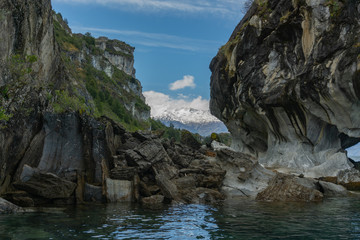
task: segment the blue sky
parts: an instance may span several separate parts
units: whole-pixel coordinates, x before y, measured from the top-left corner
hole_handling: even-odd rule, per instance
[[[90,32],[94,37],[103,36],[124,41],[135,47],[135,59],[136,77],[142,82],[143,90],[149,94],[164,94],[172,99],[185,99],[190,103],[195,99],[207,102],[210,97],[210,74],[209,65],[212,58],[216,55],[219,48],[226,43],[232,32],[243,16],[243,0],[184,0],[180,1],[170,0],[51,0],[54,10],[61,13],[68,21],[73,32]]]

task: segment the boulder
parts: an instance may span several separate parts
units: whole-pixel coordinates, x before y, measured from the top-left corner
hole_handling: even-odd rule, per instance
[[[27,192],[23,191],[16,191],[14,192],[9,192],[7,193],[3,196],[5,200],[9,201],[12,203],[21,207],[34,207],[36,201],[34,201],[33,197],[28,194]]]
[[[304,178],[300,178],[293,175],[289,175],[278,173],[269,183],[268,187],[261,192],[256,195],[256,200],[261,201],[268,201],[291,202],[299,202],[322,201],[323,197],[324,197],[323,193],[319,191],[316,181],[312,179]]]
[[[148,162],[152,163],[152,164],[163,160],[163,158],[167,157],[166,151],[165,150],[162,145],[160,141],[150,140],[146,140],[148,141],[143,142],[134,149],[136,153],[137,152],[140,155]]]
[[[197,150],[201,148],[201,144],[195,139],[191,132],[190,132],[186,130],[182,130],[181,133],[181,143],[193,149]]]
[[[344,186],[338,185],[333,183],[321,181],[319,181],[320,189],[321,192],[323,192],[324,197],[341,197],[348,196],[349,194],[349,193]]]
[[[102,186],[96,186],[86,183],[85,182],[84,191],[84,201],[89,202],[104,202],[103,190]]]
[[[142,198],[141,202],[143,207],[151,209],[159,209],[163,207],[164,197],[165,196],[159,195],[153,195],[153,196]]]
[[[275,173],[271,171],[266,169],[257,162],[255,158],[247,154],[245,154],[226,148],[222,148],[216,152],[217,156],[216,158],[220,165],[222,169],[226,171],[223,182],[222,186],[222,190],[226,195],[228,197],[246,197],[255,198],[257,194],[263,190],[268,186],[268,182],[275,176]]]
[[[131,149],[124,151],[125,158],[128,166],[135,167],[137,167],[140,171],[141,172],[145,172],[150,169],[152,164],[148,161],[143,158],[143,157],[133,150]]]
[[[14,187],[18,189],[23,190],[33,195],[38,196],[49,199],[68,198],[73,194],[76,187],[75,183],[65,180],[59,177],[54,174],[48,173],[35,173],[28,181],[24,182],[18,182],[14,183]]]
[[[198,198],[199,203],[204,204],[214,204],[219,202],[220,201],[225,199],[225,196],[217,190],[205,188],[196,188],[196,190],[195,191]]]
[[[13,213],[22,212],[23,210],[22,208],[2,198],[0,198],[0,214]]]
[[[117,168],[113,168],[110,172],[110,177],[111,179],[124,180],[133,180],[133,179],[136,174],[137,173],[136,168],[132,167],[115,167]]]
[[[161,191],[165,198],[169,199],[170,200],[180,201],[180,198],[177,186],[170,180],[165,176],[161,174],[157,174],[159,175],[156,175],[156,180],[157,184],[161,190]]]
[[[337,176],[337,183],[341,184],[342,185],[347,189],[353,191],[360,191],[360,171],[353,168],[352,169],[340,170]]]
[[[106,180],[106,197],[109,202],[130,202],[133,200],[134,190],[133,182],[132,181],[124,180],[115,180],[108,178]]]
[[[173,181],[178,188],[179,189],[195,189],[197,184],[196,179],[194,176],[186,176],[173,180]]]

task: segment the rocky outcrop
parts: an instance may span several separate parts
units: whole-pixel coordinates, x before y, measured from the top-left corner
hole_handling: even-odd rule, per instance
[[[91,36],[73,34],[61,17],[53,12],[50,0],[30,1],[5,0],[0,2],[0,93],[0,194],[14,202],[29,206],[60,202],[68,203],[81,202],[85,200],[103,200],[107,195],[105,186],[108,181],[110,193],[110,172],[114,167],[112,158],[121,142],[125,129],[107,117],[100,117],[102,107],[106,107],[116,121],[122,121],[130,125],[134,122],[139,125],[149,117],[149,107],[144,104],[140,82],[134,78],[133,60],[133,48],[123,42],[102,38],[97,41]],[[91,57],[101,56],[100,66],[107,65],[111,66],[113,78],[107,77],[105,69],[96,69],[91,63]],[[114,182],[118,180],[119,173],[115,173]]]
[[[34,2],[30,2],[18,0],[5,0],[0,2],[0,38],[1,42],[0,51],[0,60],[2,67],[0,67],[0,87],[12,80],[9,72],[9,68],[3,68],[14,53],[22,55],[35,55],[39,59],[32,65],[34,79],[34,83],[47,83],[51,82],[56,83],[55,77],[58,75],[60,58],[55,41],[53,27],[53,15],[50,0],[41,0]]]
[[[17,206],[10,202],[5,200],[5,199],[0,198],[0,214],[8,213],[12,213],[23,212],[22,208]]]
[[[277,174],[270,182],[268,187],[257,195],[256,199],[260,201],[285,201],[289,202],[308,201],[321,201],[323,198],[323,194],[318,190],[318,186],[314,180],[306,178],[300,178],[293,175]]]
[[[134,59],[133,55],[135,48],[130,46],[127,44],[123,42],[116,40],[110,40],[106,37],[100,37],[96,39],[96,46],[100,49],[104,51],[104,57],[114,66],[123,71],[127,74],[135,78]]]
[[[239,196],[242,197],[255,198],[257,194],[263,190],[267,187],[269,182],[275,174],[271,171],[266,169],[258,163],[256,159],[249,155],[237,152],[231,149],[227,148],[219,148],[216,152],[216,158],[220,165],[222,169],[226,171],[226,174],[223,182],[222,191],[229,197]]]
[[[45,204],[80,204],[84,202],[142,202],[146,204],[163,199],[161,203],[178,202],[196,203],[205,202],[215,202],[224,198],[220,191],[225,173],[217,163],[207,158],[202,152],[169,140],[162,140],[159,135],[153,135],[149,132],[128,132],[121,126],[106,117],[96,120],[88,116],[75,113],[53,114],[48,113],[34,123],[36,128],[28,123],[27,128],[34,129],[32,134],[20,133],[13,139],[14,145],[10,144],[3,154],[15,156],[10,160],[7,156],[2,163],[1,181],[0,188],[2,195],[6,199],[22,206],[37,206]],[[12,128],[2,129],[2,135],[13,134]]]
[[[222,47],[210,66],[212,71],[211,84],[211,112],[226,124],[233,137],[233,147],[239,151],[253,156],[266,167],[289,173],[303,174],[308,177],[337,176],[341,170],[349,169],[353,166],[348,159],[344,150],[360,141],[360,73],[359,49],[360,17],[358,1],[307,1],[257,0],[237,27],[226,45]]]
[[[73,194],[76,187],[76,184],[70,181],[68,181],[50,173],[42,174],[44,173],[36,173],[28,179],[20,182],[16,182],[13,184],[15,188],[26,191],[27,193],[49,199],[68,198]]]

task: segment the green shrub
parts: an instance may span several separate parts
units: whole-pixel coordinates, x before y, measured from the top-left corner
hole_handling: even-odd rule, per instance
[[[5,122],[9,121],[12,116],[12,114],[7,114],[4,108],[3,110],[3,107],[0,107],[0,121],[5,121]]]
[[[342,9],[342,3],[338,0],[327,0],[326,2],[326,6],[329,6],[330,12],[331,17],[339,17],[341,13]]]
[[[76,96],[72,96],[67,92],[69,91],[64,91],[56,90],[55,93],[56,97],[56,101],[53,105],[54,110],[56,113],[60,113],[68,111],[69,111],[90,112],[88,106],[86,106],[85,101],[83,98]]]

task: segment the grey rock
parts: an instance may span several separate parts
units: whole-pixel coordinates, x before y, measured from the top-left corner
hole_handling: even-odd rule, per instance
[[[22,208],[15,205],[2,198],[0,198],[0,214],[13,213],[22,212],[23,210]]]
[[[26,164],[23,167],[23,168],[22,172],[20,176],[20,180],[23,182],[27,182],[34,174],[39,172],[39,170],[37,169],[35,169],[31,167]]]
[[[173,181],[175,184],[179,189],[183,189],[187,188],[189,189],[196,188],[196,180],[194,176],[187,176],[183,177],[176,179]]]
[[[221,148],[221,150],[217,151],[217,160],[221,166],[222,170],[226,170],[226,174],[223,183],[222,187],[222,191],[229,197],[237,197],[235,196],[255,198],[257,194],[263,190],[267,187],[269,182],[276,174],[271,171],[266,169],[257,162],[256,159],[249,155],[234,151],[230,149],[225,148]]]
[[[197,150],[201,148],[201,145],[194,137],[190,132],[186,130],[182,130],[181,133],[181,140],[180,138],[181,143],[193,149]]]
[[[155,209],[159,209],[163,207],[164,197],[165,196],[159,195],[153,195],[153,196],[142,198],[141,203],[142,201],[142,206],[146,208]]]
[[[340,182],[345,183],[360,182],[360,171],[355,169],[346,169],[348,170],[343,170],[338,173],[337,177],[337,181]]]
[[[360,15],[358,11],[350,10],[356,7],[352,1],[343,2],[338,17],[334,17],[329,6],[322,1],[306,1],[301,4],[290,1],[267,0],[268,13],[261,13],[261,8],[252,8],[235,29],[227,44],[221,48],[209,66],[212,70],[210,107],[212,113],[226,124],[233,138],[232,147],[238,151],[252,155],[263,165],[269,168],[282,169],[288,173],[303,174],[310,177],[336,176],[339,171],[351,168],[352,164],[346,161],[346,154],[344,150],[360,141],[360,103],[360,79],[358,59],[360,48],[353,48],[358,42],[357,38],[360,27],[359,23]],[[287,17],[283,13],[290,13]]]
[[[321,186],[324,197],[341,197],[348,196],[349,194],[345,187],[332,183],[329,182],[319,181],[320,186]]]
[[[136,174],[137,173],[136,168],[130,167],[115,167],[117,168],[113,168],[110,172],[110,176],[112,179],[123,180],[133,180],[133,179]]]
[[[23,190],[31,194],[45,198],[49,199],[68,198],[72,195],[76,187],[75,183],[65,180],[53,174],[49,173],[35,173],[29,180],[25,182],[17,182],[13,185],[18,189]]]
[[[261,192],[256,195],[256,200],[261,201],[299,202],[322,201],[324,195],[320,192],[318,188],[315,180],[306,178],[299,178],[293,175],[288,175],[279,173],[271,180],[268,187]]]
[[[196,190],[195,191],[198,198],[199,203],[206,204],[213,204],[225,199],[224,195],[219,192],[219,191],[213,189],[203,188],[196,188]]]
[[[8,201],[18,206],[23,207],[34,207],[36,202],[27,192],[23,191],[16,191],[14,192],[9,192],[4,195],[3,198]]]
[[[160,174],[159,174],[157,175],[156,176],[156,180],[157,184],[161,190],[161,191],[164,196],[165,197],[171,200],[180,201],[180,198],[178,190],[176,185],[165,176]]]
[[[127,150],[124,152],[126,161],[129,166],[137,167],[140,171],[141,172],[145,172],[150,169],[152,165],[151,162],[146,161],[143,157],[133,150],[129,149],[131,150]]]
[[[135,147],[135,151],[143,157],[146,161],[151,163],[152,164],[162,161],[163,162],[169,162],[171,161],[162,145],[160,141],[154,140],[148,140],[144,142],[142,142],[136,149]]]
[[[102,202],[104,201],[103,190],[102,186],[96,186],[86,183],[85,182],[84,193],[84,200],[87,202]]]

